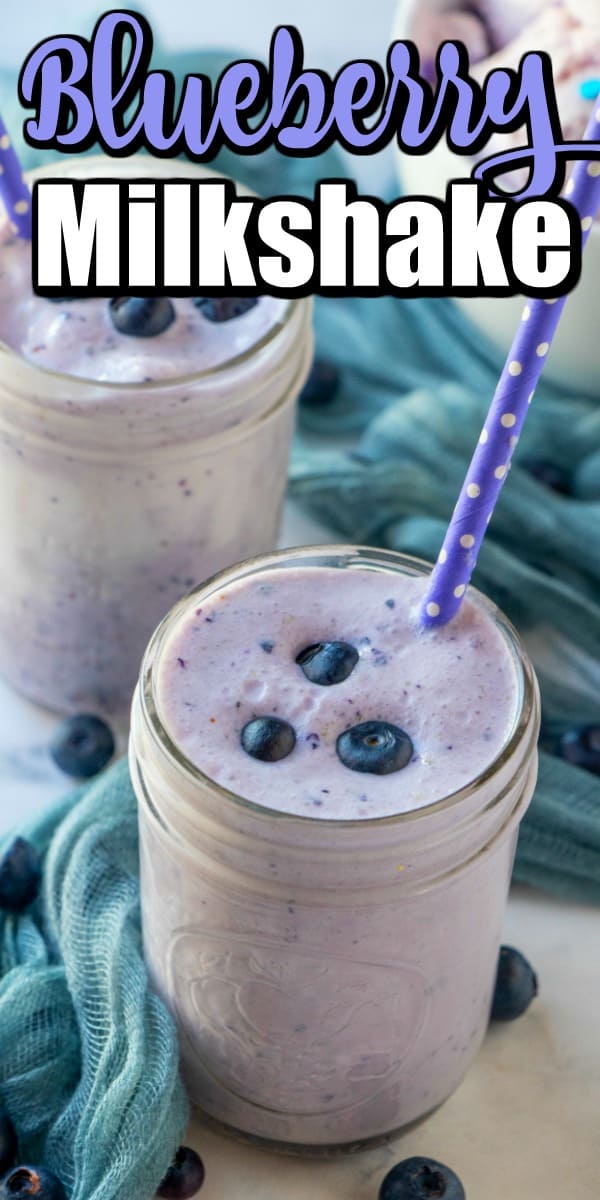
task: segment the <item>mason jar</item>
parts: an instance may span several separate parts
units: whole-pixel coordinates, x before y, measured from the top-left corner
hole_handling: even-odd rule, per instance
[[[221,348],[229,337],[232,348],[209,368],[141,382],[97,381],[40,367],[0,342],[0,555],[4,582],[0,593],[0,671],[20,692],[57,711],[89,710],[114,714],[128,710],[145,643],[163,614],[189,588],[239,558],[270,550],[276,545],[297,397],[310,366],[312,343],[310,300],[278,301],[277,321],[252,344],[242,349],[225,324],[218,326]],[[119,177],[203,177],[212,173],[189,164],[132,158],[118,164]],[[115,161],[99,156],[34,171],[32,176],[100,177],[115,174]],[[147,343],[129,337],[139,354]],[[68,337],[79,336],[71,319]]]
[[[283,552],[221,573],[176,606],[157,630],[147,651],[133,705],[129,763],[139,807],[142,917],[146,958],[152,982],[175,1018],[179,1030],[183,1076],[192,1101],[211,1119],[246,1136],[293,1150],[316,1152],[361,1145],[396,1131],[437,1107],[456,1088],[477,1053],[486,1031],[519,823],[531,799],[536,777],[539,695],[533,669],[508,621],[487,599],[472,591],[500,632],[515,665],[515,721],[506,743],[478,778],[424,808],[389,817],[336,821],[273,811],[225,790],[187,760],[164,726],[156,684],[163,648],[190,611],[239,580],[268,571],[272,587],[275,573],[302,566],[336,568],[342,575],[359,567],[394,575],[426,573],[426,563],[394,553],[347,546]]]

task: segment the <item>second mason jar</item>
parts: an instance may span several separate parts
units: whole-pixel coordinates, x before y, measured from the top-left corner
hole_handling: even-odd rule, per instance
[[[394,593],[395,580],[424,575],[425,564],[397,554],[361,548],[325,547],[281,553],[225,571],[177,605],[159,628],[147,652],[133,706],[130,763],[139,806],[142,914],[146,955],[151,978],[178,1024],[184,1077],[192,1100],[209,1116],[243,1134],[295,1150],[321,1151],[354,1146],[391,1133],[433,1110],[455,1090],[480,1047],[487,1025],[518,827],[531,798],[536,778],[539,695],[533,671],[510,625],[492,604],[470,590],[514,664],[514,723],[506,742],[468,784],[422,807],[380,818],[324,819],[264,807],[214,782],[186,755],[169,730],[161,681],[162,664],[191,613],[194,644],[207,645],[206,660],[212,660],[208,630],[223,625],[227,596],[252,586],[262,608],[283,587],[288,573],[310,572],[305,598],[318,596],[321,568],[338,576],[328,598],[353,588],[356,576],[380,574],[384,598]],[[234,646],[223,660],[223,678],[234,721],[236,695],[262,695],[250,657],[237,680]],[[188,703],[185,721],[195,730],[205,728],[198,707]],[[251,645],[249,606],[244,601],[241,643]],[[202,665],[178,658],[180,681]],[[213,604],[217,605],[216,626],[202,626]],[[268,642],[264,661],[271,664],[279,651]],[[211,711],[220,715],[219,698],[210,691]],[[283,690],[281,715],[293,699]],[[351,693],[363,710],[360,684]]]
[[[242,315],[230,323],[204,324],[215,344],[207,357],[200,345],[196,364],[193,349],[180,359],[173,339],[174,372],[154,378],[148,339],[128,337],[125,344],[148,365],[128,383],[106,370],[100,345],[81,346],[90,335],[84,305],[100,305],[99,300],[57,304],[34,297],[25,295],[27,353],[16,351],[7,333],[16,321],[7,296],[0,317],[0,552],[4,580],[0,595],[0,673],[33,700],[58,711],[91,710],[115,715],[127,710],[145,643],[164,611],[191,586],[244,555],[267,551],[276,544],[296,401],[310,364],[312,345],[310,301],[268,301],[271,322]],[[166,174],[193,179],[208,173],[190,165],[138,159],[119,164],[119,175],[135,179]],[[38,365],[48,354],[36,326],[43,305],[51,315],[44,320],[63,355],[61,370]],[[95,177],[114,173],[113,161],[93,157],[60,169],[62,175]],[[119,335],[106,324],[107,362]],[[5,275],[14,252],[6,229]],[[89,354],[89,378],[81,376],[83,354]],[[55,163],[35,177],[59,174]],[[69,356],[78,359],[77,373],[69,373]]]

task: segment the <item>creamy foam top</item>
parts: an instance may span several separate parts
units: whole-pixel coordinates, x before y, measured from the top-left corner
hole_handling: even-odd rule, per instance
[[[466,600],[452,625],[435,631],[421,631],[417,616],[427,581],[416,577],[359,569],[298,567],[265,573],[233,584],[203,603],[194,600],[163,646],[157,669],[156,693],[159,715],[170,736],[192,763],[229,790],[271,809],[323,818],[349,819],[384,816],[420,808],[445,797],[474,779],[496,758],[512,732],[517,714],[519,683],[514,657],[503,635],[483,607]],[[343,765],[336,753],[337,736],[353,725],[369,720],[387,721],[403,729],[412,739],[415,754],[405,768],[389,775],[360,774]],[[294,660],[300,651],[314,642],[347,641],[359,652],[359,662],[344,683],[325,687],[310,682]],[[239,740],[244,725],[258,716],[276,716],[292,724],[298,741],[291,755],[277,762],[261,762],[247,755]]]
[[[167,330],[157,336],[144,338],[125,335],[115,330],[110,317],[108,299],[84,299],[56,302],[37,296],[32,290],[30,244],[12,234],[5,221],[0,230],[0,340],[35,365],[69,375],[102,382],[142,382],[152,379],[171,379],[214,368],[249,350],[266,336],[272,328],[283,320],[287,304],[283,298],[261,297],[257,305],[242,316],[220,323],[210,322],[191,298],[173,299],[176,317]]]

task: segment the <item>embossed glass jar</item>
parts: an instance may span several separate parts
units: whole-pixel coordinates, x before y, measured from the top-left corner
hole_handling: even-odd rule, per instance
[[[130,762],[139,805],[142,911],[146,957],[153,982],[173,1014],[179,1028],[183,1073],[192,1100],[210,1117],[242,1134],[294,1150],[324,1151],[374,1140],[418,1119],[444,1101],[458,1085],[478,1050],[486,1029],[518,827],[532,795],[536,777],[539,698],[534,672],[507,620],[478,593],[513,654],[517,684],[514,725],[508,741],[483,774],[461,790],[419,810],[388,818],[349,821],[316,819],[272,812],[224,790],[186,760],[163,726],[155,686],[160,650],[191,602],[184,599],[166,618],[148,647],[133,707]],[[194,594],[194,605],[250,573],[320,565],[347,571],[357,567],[395,573],[421,573],[430,569],[422,562],[389,552],[327,546],[270,556],[221,573]]]

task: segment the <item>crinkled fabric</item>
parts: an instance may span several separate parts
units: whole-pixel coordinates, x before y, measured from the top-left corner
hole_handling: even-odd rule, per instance
[[[24,916],[0,915],[0,1099],[14,1119],[24,1161],[43,1162],[63,1180],[71,1200],[150,1200],[182,1139],[187,1119],[187,1103],[178,1075],[177,1035],[169,1014],[149,987],[141,943],[136,803],[124,760],[86,789],[77,792],[22,830],[44,856],[44,894]]]

